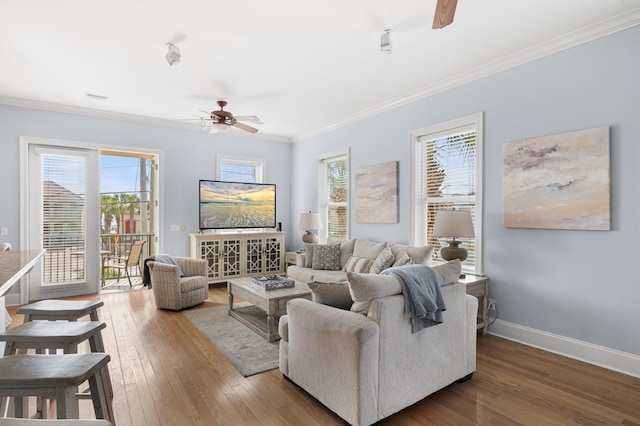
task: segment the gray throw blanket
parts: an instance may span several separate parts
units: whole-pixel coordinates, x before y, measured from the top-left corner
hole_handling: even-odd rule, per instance
[[[446,308],[438,276],[433,269],[425,265],[419,265],[413,264],[384,270],[381,274],[394,276],[399,280],[405,300],[405,312],[409,313],[413,333],[423,329],[443,322],[443,317],[442,313]]]
[[[184,276],[184,274],[177,262],[172,256],[164,254],[157,254],[157,255],[146,258],[143,263],[143,285],[152,288],[150,277],[150,273],[148,267],[147,262],[152,261],[178,266],[179,274],[180,278]]]

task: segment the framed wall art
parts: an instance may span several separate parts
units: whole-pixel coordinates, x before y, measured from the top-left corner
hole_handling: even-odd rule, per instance
[[[594,128],[520,140],[508,143],[503,146],[503,171],[504,227],[515,228],[573,229],[578,230],[610,230],[610,131],[608,126]]]
[[[360,167],[355,170],[355,195],[354,199],[355,203],[355,218],[357,223],[379,223],[383,224],[398,223],[398,161],[394,161],[379,164]]]

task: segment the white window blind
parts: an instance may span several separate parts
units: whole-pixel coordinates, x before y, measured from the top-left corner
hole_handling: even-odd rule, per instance
[[[466,210],[471,212],[476,238],[457,238],[468,251],[468,257],[463,263],[463,271],[479,273],[480,248],[477,243],[481,234],[480,199],[479,193],[481,174],[479,168],[481,140],[481,116],[472,116],[462,119],[414,132],[414,185],[415,189],[414,212],[414,232],[418,233],[415,238],[417,242],[435,246],[434,258],[439,259],[440,248],[449,244],[448,238],[437,238],[432,234],[436,216],[438,210]]]
[[[86,225],[85,220],[85,185],[86,171],[85,158],[56,155],[43,155],[42,160],[42,247],[47,250],[43,262],[44,284],[56,284],[77,281],[83,279],[85,274],[84,261]]]
[[[327,240],[335,239],[342,240],[348,239],[349,233],[348,227],[349,219],[349,168],[348,155],[344,154],[329,158],[321,159],[319,163],[322,171],[319,175],[320,179],[318,186],[321,190],[319,196],[319,212],[322,218],[324,235]]]
[[[245,159],[224,157],[218,157],[218,180],[234,182],[263,183],[264,167],[264,161],[260,160]]]

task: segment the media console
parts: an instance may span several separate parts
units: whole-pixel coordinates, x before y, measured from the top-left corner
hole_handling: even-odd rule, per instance
[[[196,258],[207,260],[208,276],[209,283],[223,282],[229,279],[270,274],[283,274],[285,270],[285,232],[248,232],[232,233],[208,233],[190,234],[190,256]]]

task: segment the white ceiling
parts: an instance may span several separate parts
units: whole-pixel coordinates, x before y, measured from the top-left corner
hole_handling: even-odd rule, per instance
[[[200,128],[198,120],[188,122],[180,120],[203,116],[198,110],[217,110],[216,99],[228,100],[228,110],[237,115],[258,115],[263,122],[258,135],[285,140],[296,140],[557,51],[640,23],[640,0],[459,0],[454,23],[442,30],[431,29],[436,0],[230,0],[106,0],[2,0],[0,10],[0,103],[70,111],[171,126]],[[180,65],[170,67],[165,59],[166,42],[174,42],[183,51]],[[380,34],[390,27],[394,53],[387,55],[380,52]],[[86,93],[108,96],[106,102],[87,98]]]

